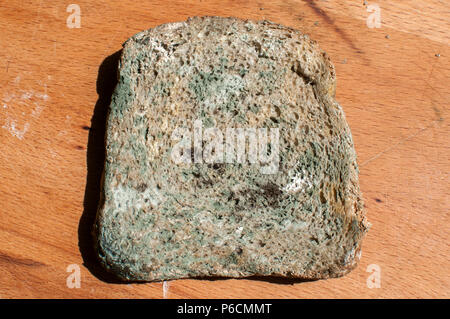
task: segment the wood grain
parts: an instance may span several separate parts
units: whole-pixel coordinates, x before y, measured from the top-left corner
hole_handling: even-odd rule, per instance
[[[75,1],[81,7],[81,28],[68,28],[66,24],[68,2],[43,0],[0,3],[0,297],[5,298],[232,298],[374,298],[421,297],[450,298],[449,221],[450,194],[449,185],[450,149],[449,133],[450,71],[450,12],[444,1],[377,1],[381,11],[381,28],[369,28],[365,21],[370,14],[362,1],[204,1]],[[88,235],[95,211],[103,156],[102,143],[106,110],[114,84],[115,66],[121,45],[131,35],[162,23],[183,20],[194,15],[215,15],[270,20],[300,29],[312,36],[331,57],[336,67],[338,78],[337,99],[343,105],[354,139],[360,165],[360,181],[372,227],[363,245],[363,257],[358,268],[343,278],[312,282],[293,282],[270,279],[171,280],[163,292],[163,283],[119,284],[103,273],[94,263]],[[367,288],[367,266],[377,264],[381,270],[381,288]],[[80,265],[81,288],[67,288],[67,267],[72,264]]]

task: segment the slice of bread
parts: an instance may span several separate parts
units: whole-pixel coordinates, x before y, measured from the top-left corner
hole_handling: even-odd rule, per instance
[[[363,203],[358,181],[358,170],[352,137],[341,106],[334,99],[336,83],[335,70],[328,56],[307,36],[293,29],[266,21],[245,21],[234,18],[196,17],[185,22],[165,24],[137,34],[125,42],[119,68],[119,81],[112,98],[107,124],[106,143],[106,158],[102,195],[95,228],[99,256],[105,267],[124,280],[147,281],[209,276],[239,277],[257,275],[317,279],[342,276],[355,267],[360,258],[361,242],[369,226],[363,214]]]

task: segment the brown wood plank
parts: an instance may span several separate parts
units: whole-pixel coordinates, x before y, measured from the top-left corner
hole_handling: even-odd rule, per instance
[[[75,1],[81,7],[81,28],[67,28],[67,4],[46,0],[24,1],[1,2],[0,9],[0,298],[125,298],[200,298],[204,297],[225,298],[311,298],[450,297],[449,259],[450,157],[449,125],[450,79],[450,11],[443,1],[370,1],[365,5],[360,1],[167,1]],[[364,243],[362,260],[358,268],[343,278],[312,282],[292,283],[275,279],[179,280],[169,282],[163,293],[163,283],[133,284],[115,284],[92,263],[87,236],[98,194],[105,112],[114,82],[114,55],[128,37],[140,31],[166,22],[179,21],[195,15],[215,15],[270,20],[300,29],[312,36],[331,57],[336,67],[338,76],[337,99],[343,106],[353,134],[360,166],[360,178],[369,220],[373,225]],[[67,267],[72,264],[80,265],[81,288],[67,288]],[[381,28],[369,28],[366,23],[368,15],[367,6],[378,4],[381,15]],[[381,270],[381,287],[369,289],[367,266],[377,264]]]

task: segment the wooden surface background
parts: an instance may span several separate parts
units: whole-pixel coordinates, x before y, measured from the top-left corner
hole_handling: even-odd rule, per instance
[[[450,12],[446,1],[316,1],[163,1],[87,1],[13,0],[0,3],[0,298],[111,298],[229,298],[335,298],[450,297],[449,227],[450,101]],[[88,234],[94,218],[103,158],[103,137],[106,110],[115,81],[115,69],[121,44],[134,33],[167,22],[180,21],[194,15],[215,15],[270,20],[300,29],[312,36],[331,57],[336,67],[338,76],[337,99],[343,106],[352,131],[360,165],[360,180],[371,228],[363,244],[363,256],[358,268],[344,278],[311,282],[291,282],[271,278],[200,280],[177,280],[166,283],[119,284],[103,273],[94,261]],[[68,28],[66,7],[72,3],[78,4],[81,10],[81,28]],[[67,288],[68,265],[80,265],[81,288]],[[380,7],[381,28],[369,28],[367,20],[375,3]],[[380,277],[380,288],[369,288],[368,276]],[[377,265],[380,272],[370,273]]]

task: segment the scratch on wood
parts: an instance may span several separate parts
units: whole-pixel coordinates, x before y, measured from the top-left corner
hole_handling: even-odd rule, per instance
[[[421,133],[432,127],[435,123],[442,122],[444,119],[437,108],[433,105],[433,109],[438,117],[439,118],[433,121],[427,126],[419,130],[413,134],[403,139],[391,146],[367,160],[361,164],[360,165],[361,168],[370,162],[378,158],[382,155],[394,149],[400,145],[412,139]],[[424,80],[427,85],[434,90],[434,89],[428,82],[428,81],[432,76],[434,69],[435,63],[432,64],[430,72],[427,79],[425,80]],[[422,101],[425,95],[426,87],[422,92],[421,97],[422,95],[421,99]]]
[[[443,121],[440,119],[432,121],[428,126],[427,126],[418,130],[418,131],[407,137],[401,140],[382,151],[377,154],[364,162],[358,166],[362,167],[366,165],[386,153],[396,148],[400,145],[416,137],[416,136],[432,127],[435,123]]]

